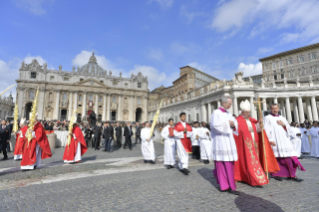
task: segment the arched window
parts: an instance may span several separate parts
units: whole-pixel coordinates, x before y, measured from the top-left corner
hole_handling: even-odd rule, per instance
[[[29,98],[32,99],[34,98],[34,91],[30,91],[29,94]]]
[[[141,99],[139,97],[137,100],[137,104],[140,105],[141,105]]]
[[[113,96],[112,101],[114,103],[116,103],[116,98],[117,97]]]
[[[67,95],[68,97],[67,93],[64,93],[63,96],[63,100],[67,100]]]
[[[79,101],[82,101],[82,95],[79,95]]]

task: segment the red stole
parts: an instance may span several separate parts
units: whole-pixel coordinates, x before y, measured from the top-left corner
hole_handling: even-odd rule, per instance
[[[188,138],[186,132],[184,135],[184,138],[180,139],[186,151],[186,152],[191,153],[192,153],[192,147],[190,138]],[[184,131],[184,127],[182,123],[180,122],[176,124],[174,128],[175,131],[180,132]],[[186,124],[186,128],[188,132],[192,132],[192,128],[187,122]]]
[[[26,140],[25,137],[26,132],[28,128],[25,124],[25,126],[19,130],[21,131],[23,137],[20,137],[20,133],[16,133],[16,142],[15,146],[14,155],[18,155],[23,154],[23,152],[25,141]]]
[[[36,160],[36,144],[38,143],[41,149],[42,149],[42,153],[41,158],[44,159],[51,157],[52,155],[48,140],[43,127],[38,121],[34,126],[34,130],[36,138],[32,138],[32,139],[29,143],[26,137],[23,154],[23,157],[20,165],[22,166],[31,165],[35,164]]]
[[[73,127],[72,134],[73,134],[75,135],[76,139],[74,139],[73,135],[72,136],[70,146],[66,145],[64,154],[63,159],[64,160],[73,161],[76,154],[77,146],[78,146],[78,142],[80,142],[81,148],[81,157],[87,150],[87,146],[82,132],[80,128],[77,125]]]
[[[258,146],[258,137],[255,124],[257,121],[252,118],[248,119],[251,121],[253,130],[254,130],[254,134],[255,142],[253,140],[247,124],[245,119],[241,115],[236,118],[238,125],[238,136],[234,135],[235,140],[238,154],[238,159],[235,163],[234,172],[234,177],[236,181],[243,181],[247,183],[252,186],[268,184],[269,182],[259,161],[258,152],[259,151]]]

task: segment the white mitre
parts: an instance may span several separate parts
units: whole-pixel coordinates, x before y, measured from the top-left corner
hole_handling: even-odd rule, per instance
[[[26,118],[23,118],[20,120],[20,124],[25,124],[26,122]]]
[[[241,111],[251,111],[250,104],[250,102],[246,99],[245,101],[241,101],[240,106]]]

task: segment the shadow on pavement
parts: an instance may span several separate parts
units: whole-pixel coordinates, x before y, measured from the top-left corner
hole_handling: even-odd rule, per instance
[[[197,171],[205,180],[206,180],[210,182],[213,186],[214,188],[215,186],[216,190],[220,191],[219,186],[217,183],[215,178],[212,172],[212,169],[206,168],[202,168]]]
[[[97,157],[96,156],[93,156],[89,157],[83,157],[81,161],[81,162],[93,160],[96,160]]]
[[[237,207],[240,211],[257,211],[266,210],[280,212],[284,212],[278,205],[262,198],[251,195],[249,195],[243,192],[240,192],[240,194],[234,201]]]

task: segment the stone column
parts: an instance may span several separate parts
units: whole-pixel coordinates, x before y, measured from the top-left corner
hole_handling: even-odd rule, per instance
[[[297,99],[293,99],[293,106],[294,110],[293,108],[294,114],[294,120],[295,122],[299,122],[299,117],[298,108]]]
[[[86,100],[87,94],[85,91],[83,94],[82,112],[82,117],[86,116],[87,114],[86,110],[87,102]]]
[[[110,94],[107,94],[107,112],[106,117],[107,115],[107,120],[110,121],[111,120],[110,115]]]
[[[298,123],[303,123],[305,121],[304,110],[303,106],[302,97],[298,97],[298,101],[299,113],[299,118],[300,122]]]
[[[73,114],[72,110],[73,104],[73,100],[72,102],[73,98],[72,92],[69,92],[69,101],[68,116],[68,120],[71,120]]]
[[[107,97],[105,93],[103,96],[103,107],[102,120],[105,121],[106,119],[106,109]]]
[[[75,92],[74,95],[74,102],[73,109],[76,110],[78,109],[78,92]],[[79,114],[79,111],[78,112]]]
[[[286,117],[289,123],[292,121],[291,113],[290,102],[289,97],[286,97],[286,113],[287,117]]]
[[[266,98],[262,98],[263,104],[262,102],[263,110],[263,111],[267,111],[267,107]]]
[[[45,90],[44,88],[39,88],[38,104],[37,109],[38,115],[38,119],[44,119],[44,103],[45,95],[44,97],[45,93],[44,94]]]
[[[23,110],[21,109],[25,106],[22,104],[24,104],[23,100],[24,98],[24,94],[25,88],[19,88],[18,91],[18,98],[17,102],[18,106],[18,115],[20,119],[24,117]]]
[[[285,99],[281,99],[280,101],[281,111],[282,109],[282,114],[281,115],[285,117],[286,117],[287,120],[287,114],[285,109],[284,100]]]
[[[254,98],[255,97],[250,97],[250,102],[251,112],[251,116],[256,119],[257,119],[257,113],[255,109]]]
[[[118,109],[117,113],[118,115],[117,116],[119,121],[122,120],[122,102],[121,101],[122,97],[120,94],[118,97]]]
[[[60,90],[55,90],[56,94],[55,110],[55,114],[54,119],[59,120],[59,116],[60,108],[59,109],[60,102]]]
[[[95,105],[93,106],[95,106],[94,111],[96,115],[96,119],[98,119],[98,113],[99,109],[98,111],[99,107],[99,94],[97,93],[95,97],[96,97],[95,101]]]
[[[318,121],[318,113],[316,101],[315,96],[313,96],[311,97],[311,101],[313,116],[313,120]]]
[[[209,101],[208,106],[208,110],[207,119],[208,123],[210,121],[210,117],[212,113],[211,107],[211,103]]]
[[[221,100],[219,100],[221,99],[217,100],[217,108],[221,107]]]
[[[148,107],[147,101],[147,97],[146,97],[142,98],[142,99],[144,103],[145,112],[144,113],[144,121],[148,121],[148,110],[147,105]]]
[[[235,95],[233,98],[233,115],[234,113],[237,117],[238,115],[238,107],[237,98]]]
[[[131,95],[133,96],[130,96],[130,103],[129,112],[130,116],[129,120],[131,121],[135,121],[134,118],[134,102],[135,96]],[[142,99],[141,100],[142,102]]]
[[[202,118],[201,116],[202,120],[200,120],[205,122],[206,120],[206,109],[205,104],[202,104],[201,106],[201,110]]]
[[[311,106],[310,100],[308,97],[306,100],[306,104],[307,112],[308,120],[313,121],[312,111]]]

